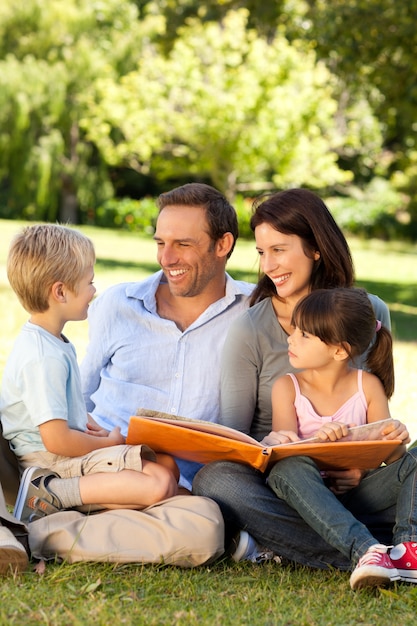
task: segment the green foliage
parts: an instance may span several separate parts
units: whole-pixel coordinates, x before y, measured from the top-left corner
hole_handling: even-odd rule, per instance
[[[91,223],[97,226],[112,228],[119,228],[125,230],[153,234],[155,228],[158,211],[154,199],[150,198],[145,198],[139,201],[127,198],[121,199],[110,199],[98,208],[91,219]]]
[[[327,203],[336,221],[341,228],[348,233],[367,238],[376,238],[388,240],[397,239],[414,239],[409,229],[409,220],[405,208],[404,197],[394,189],[386,180],[375,178],[362,192],[355,188],[351,196],[342,196],[327,198]]]
[[[337,104],[332,95],[332,77],[323,65],[316,63],[315,55],[300,43],[291,45],[278,33],[273,42],[267,42],[248,29],[246,11],[229,12],[221,23],[190,21],[181,30],[181,37],[176,40],[167,56],[160,54],[156,46],[150,44],[143,51],[137,70],[127,74],[117,85],[109,78],[97,81],[94,98],[90,91],[86,105],[90,115],[83,120],[83,129],[108,163],[128,166],[163,182],[186,177],[211,180],[214,185],[233,196],[242,186],[261,185],[289,186],[295,182],[317,188],[345,182],[351,178],[350,172],[341,170],[337,164],[337,148],[346,140],[335,122]]]
[[[88,112],[80,96],[85,94],[98,76],[117,76],[119,72],[131,69],[140,41],[136,11],[131,3],[114,0],[92,3],[87,0],[69,0],[63,3],[58,0],[3,0],[0,6],[0,183],[1,215],[5,217],[15,216],[39,220],[79,221],[84,213],[113,194],[105,162],[95,148],[84,138],[79,122]]]

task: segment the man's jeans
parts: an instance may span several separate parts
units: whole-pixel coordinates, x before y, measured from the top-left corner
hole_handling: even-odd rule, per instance
[[[247,530],[259,544],[274,551],[278,555],[295,562],[317,568],[335,567],[344,570],[351,570],[351,560],[329,544],[301,518],[293,508],[276,496],[266,483],[264,474],[246,465],[228,462],[216,462],[204,466],[197,474],[193,482],[193,493],[212,498],[220,505],[225,521],[229,541],[235,531],[242,529]],[[407,471],[403,465],[405,457],[389,466],[372,471],[362,481],[361,485],[347,493],[343,498],[343,504],[361,521],[367,526],[372,535],[378,542],[389,545],[393,542],[393,529],[397,508],[400,512],[410,505],[400,483]],[[398,519],[395,529],[395,543],[408,539],[416,539],[415,535],[410,536],[409,529],[402,525]],[[413,449],[408,454],[416,461],[417,450]],[[358,490],[360,498],[354,495]],[[415,499],[411,507],[415,509]]]

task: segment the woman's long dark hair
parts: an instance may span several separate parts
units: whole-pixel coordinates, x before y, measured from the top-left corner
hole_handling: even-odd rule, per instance
[[[314,252],[319,252],[320,256],[318,260],[314,262],[310,285],[311,291],[319,288],[352,287],[354,280],[354,271],[352,257],[346,239],[323,201],[314,193],[306,189],[296,188],[261,197],[254,202],[253,213],[250,223],[251,229],[255,231],[256,227],[264,223],[270,224],[272,228],[286,235],[296,235],[301,238],[306,256],[313,258]],[[251,305],[268,297],[277,296],[276,288],[272,281],[264,274],[260,274],[258,283],[251,297]]]

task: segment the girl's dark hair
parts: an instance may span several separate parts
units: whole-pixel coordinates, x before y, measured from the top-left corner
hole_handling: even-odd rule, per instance
[[[389,399],[392,395],[394,390],[394,368],[391,332],[384,326],[378,327],[373,307],[366,291],[358,288],[335,288],[333,289],[317,289],[301,299],[296,305],[293,312],[291,324],[298,327],[302,331],[318,337],[325,343],[334,345],[341,344],[347,352],[352,360],[368,351],[366,358],[367,369],[381,380],[386,394]]]
[[[296,235],[302,239],[304,251],[309,258],[313,258],[314,252],[319,252],[320,256],[314,263],[310,286],[311,290],[319,288],[350,287],[354,284],[354,271],[352,257],[346,239],[323,201],[314,193],[306,189],[297,188],[275,193],[269,196],[263,196],[254,202],[250,226],[253,232],[257,226],[267,222],[276,230],[287,235]],[[271,296],[277,297],[276,289],[272,281],[266,275],[260,274],[259,280],[251,298],[251,305]]]

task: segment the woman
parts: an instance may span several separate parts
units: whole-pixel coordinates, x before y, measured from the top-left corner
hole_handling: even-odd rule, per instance
[[[305,295],[316,288],[352,287],[354,280],[353,262],[346,239],[324,203],[316,194],[304,189],[292,189],[273,194],[255,205],[251,223],[260,257],[260,278],[251,298],[252,306],[232,325],[225,343],[222,366],[222,388],[221,423],[247,433],[261,441],[271,430],[271,391],[274,380],[289,371],[295,371],[289,364],[287,339],[290,331],[290,321],[295,304]],[[319,567],[330,566],[349,569],[349,561],[325,542],[301,520],[293,510],[275,496],[265,483],[265,476],[250,467],[233,463],[220,462],[205,466],[197,475],[193,484],[193,493],[213,498],[221,507],[227,526],[245,529],[260,543],[280,555],[304,564]],[[358,469],[344,472],[332,472],[333,491],[341,495],[356,486],[362,477]],[[382,542],[391,528],[392,511],[376,516],[377,527],[372,529]],[[384,302],[377,297],[369,295],[377,319],[390,329],[389,311]],[[355,365],[363,365],[364,356]],[[369,521],[364,510],[363,522]]]

